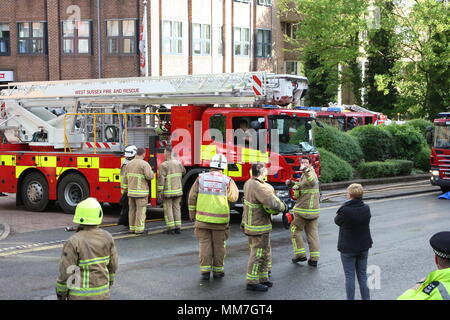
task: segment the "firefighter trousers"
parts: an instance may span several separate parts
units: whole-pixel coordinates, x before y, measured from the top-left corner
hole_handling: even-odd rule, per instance
[[[142,198],[137,198],[129,197],[129,231],[136,233],[143,233],[145,228],[145,223],[148,200],[148,197]]]
[[[217,274],[224,273],[224,261],[226,253],[226,241],[229,236],[229,229],[225,230],[219,230],[200,228],[195,228],[195,234],[199,241],[199,251],[200,273],[208,273],[212,272]]]
[[[292,221],[291,228],[291,239],[293,247],[294,253],[294,258],[301,258],[306,257],[306,250],[303,243],[302,235],[302,231],[305,231],[310,253],[310,261],[318,261],[320,256],[320,246],[318,230],[318,218],[312,219],[306,219],[295,214],[294,220]]]
[[[270,234],[266,233],[261,235],[252,236],[248,236],[248,240],[250,249],[250,254],[247,267],[246,280],[247,284],[256,284],[269,281],[269,273],[271,261]]]
[[[163,200],[164,215],[166,224],[169,230],[172,229],[179,229],[181,225],[181,197],[176,197],[168,198],[164,197]]]

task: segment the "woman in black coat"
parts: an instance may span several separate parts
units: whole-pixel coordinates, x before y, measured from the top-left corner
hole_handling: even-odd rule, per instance
[[[362,201],[363,189],[360,184],[351,184],[347,190],[347,196],[348,200],[338,209],[335,219],[335,223],[340,227],[339,231],[338,250],[341,254],[341,258],[344,268],[347,298],[349,300],[354,300],[355,296],[355,272],[358,279],[362,300],[370,300],[369,290],[367,284],[367,269],[368,251],[372,246],[372,240],[369,226],[371,217],[370,208]]]

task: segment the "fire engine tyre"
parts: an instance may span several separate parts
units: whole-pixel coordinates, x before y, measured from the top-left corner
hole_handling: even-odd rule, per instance
[[[25,177],[22,184],[21,190],[23,203],[28,210],[36,212],[41,212],[46,210],[50,202],[49,199],[49,193],[48,182],[42,174],[37,172],[33,172]]]
[[[75,173],[71,173],[64,177],[58,186],[58,203],[65,213],[71,214],[75,214],[75,209],[78,203],[85,199],[89,197],[90,193],[88,184],[84,177],[80,175]]]
[[[441,187],[442,194],[443,193],[445,193],[450,192],[450,187]]]

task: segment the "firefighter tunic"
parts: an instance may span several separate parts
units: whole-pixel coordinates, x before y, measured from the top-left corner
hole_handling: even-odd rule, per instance
[[[81,226],[78,232],[67,240],[64,245],[62,254],[59,265],[59,275],[57,279],[56,291],[58,295],[71,300],[80,300],[109,299],[110,295],[110,288],[113,284],[118,265],[118,257],[114,241],[111,234],[95,226]]]
[[[234,181],[219,171],[212,171],[208,173],[200,174],[190,190],[188,202],[189,212],[191,220],[195,220],[195,233],[199,241],[199,251],[200,269],[201,273],[211,273],[220,274],[224,272],[225,243],[229,236],[229,224],[230,214],[229,201],[233,202],[237,201],[239,195],[239,191]]]
[[[127,187],[126,191],[128,192],[129,204],[129,228],[131,232],[140,233],[144,232],[147,206],[150,188],[149,187],[149,182],[154,178],[154,174],[149,163],[141,159],[134,159],[128,163],[125,169],[125,175],[123,181],[123,185]]]
[[[268,281],[269,263],[270,265],[270,233],[272,229],[272,214],[277,214],[286,210],[285,204],[279,198],[275,196],[274,188],[269,184],[258,178],[253,177],[244,184],[244,209],[241,226],[244,232],[248,237],[250,252],[249,260],[248,260],[246,277],[247,283],[252,284],[263,283]]]
[[[163,198],[163,202],[165,221],[168,229],[178,229],[181,225],[181,209],[180,204],[183,193],[182,188],[182,177],[186,172],[186,170],[179,160],[171,159],[163,162],[158,169],[158,192]]]
[[[302,174],[301,180],[293,185],[294,194],[297,198],[297,201],[292,210],[294,214],[294,219],[291,225],[291,239],[295,258],[302,258],[306,257],[306,250],[305,250],[301,233],[304,229],[306,234],[309,247],[311,261],[318,261],[320,256],[320,247],[318,231],[318,218],[320,214],[319,202],[320,198],[319,182],[313,167],[307,167]]]

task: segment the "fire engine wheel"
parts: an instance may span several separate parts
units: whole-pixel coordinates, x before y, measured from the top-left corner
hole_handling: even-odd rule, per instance
[[[89,197],[89,188],[88,184],[84,178],[78,174],[72,173],[63,178],[58,187],[58,201],[63,211],[69,214],[75,214],[75,209],[79,202]]]
[[[443,193],[445,193],[450,192],[450,187],[441,187],[442,194]]]
[[[40,212],[46,210],[49,204],[49,191],[48,184],[44,176],[38,172],[34,172],[26,176],[22,184],[22,194],[23,202],[26,208],[31,211]]]

